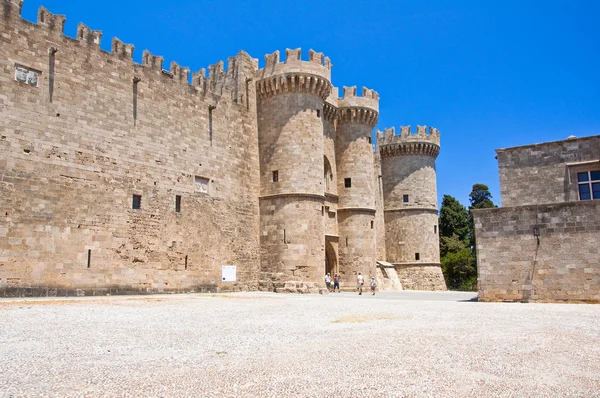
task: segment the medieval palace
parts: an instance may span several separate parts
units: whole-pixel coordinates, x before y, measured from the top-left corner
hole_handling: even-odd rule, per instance
[[[398,289],[446,290],[439,255],[435,160],[441,148],[438,129],[421,127],[377,132],[375,144],[371,138],[378,119],[378,94],[373,89],[345,87],[341,90],[331,85],[331,61],[312,49],[303,59],[300,48],[266,55],[264,67],[243,51],[228,59],[194,73],[172,61],[168,70],[163,69],[163,58],[144,50],[141,65],[133,61],[134,46],[113,38],[111,53],[100,49],[101,33],[80,23],[74,39],[63,34],[65,18],[40,7],[37,24],[21,19],[22,0],[3,0],[0,29],[0,296],[255,290],[286,292],[319,292],[325,273],[339,273],[342,289],[354,289],[357,273],[378,278],[381,288]]]

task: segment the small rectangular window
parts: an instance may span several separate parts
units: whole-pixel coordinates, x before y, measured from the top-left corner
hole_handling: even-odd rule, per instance
[[[437,234],[437,225],[434,225],[434,234]]]
[[[278,182],[278,170],[274,170],[273,172],[272,170],[272,181],[274,182]]]
[[[135,209],[140,209],[141,207],[141,202],[142,196],[140,195],[133,195],[132,202],[132,208]]]
[[[374,229],[374,221],[372,221],[370,222],[371,228],[372,229]]]
[[[415,260],[419,261],[420,259],[420,253],[415,253]]]
[[[372,138],[370,137],[368,137],[368,140],[369,144],[372,144]]]
[[[403,195],[403,201],[404,203],[408,203],[409,201],[409,195]]]
[[[344,184],[345,188],[350,188],[351,186],[351,178],[345,178],[344,180]]]
[[[181,211],[181,195],[176,195],[175,202],[175,212],[180,213]]]
[[[320,118],[321,114],[320,112],[322,111],[318,110],[316,112],[318,118]]]

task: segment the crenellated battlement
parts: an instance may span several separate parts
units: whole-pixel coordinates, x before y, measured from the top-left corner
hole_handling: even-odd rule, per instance
[[[382,132],[378,130],[376,134],[379,151],[382,157],[390,156],[411,155],[425,155],[437,157],[440,149],[440,133],[436,128],[430,127],[428,133],[426,126],[417,126],[417,133],[412,135],[410,126],[402,126],[400,135],[396,135],[394,128],[387,128]]]
[[[148,50],[143,50],[141,66],[134,62],[133,58],[135,45],[125,43],[116,37],[112,39],[110,53],[100,49],[102,31],[92,29],[83,23],[78,23],[75,41],[90,47],[90,50],[96,49],[104,56],[116,57],[126,62],[131,62],[135,67],[140,66],[154,70],[160,75],[183,85],[187,84],[192,86],[199,92],[204,94],[209,93],[230,98],[236,102],[247,101],[245,98],[247,81],[251,80],[259,64],[246,53],[241,51],[234,57],[228,57],[228,69],[224,71],[224,62],[220,61],[208,67],[209,75],[207,76],[204,68],[192,74],[192,80],[190,84],[190,69],[172,61],[168,71],[163,69],[164,57],[154,55]],[[36,26],[60,37],[65,36],[64,27],[66,19],[64,15],[54,14],[41,5],[38,10]],[[6,18],[19,22],[24,21],[21,16],[23,0],[1,0],[0,8]],[[311,57],[312,63],[318,63],[320,54],[312,52]],[[244,73],[238,72],[238,65],[244,65]],[[60,43],[57,49],[54,45],[53,48],[56,53],[60,48]],[[249,71],[247,65],[251,66]]]
[[[343,95],[337,102],[339,109],[339,119],[341,123],[360,124],[366,124],[374,128],[378,120],[378,110],[379,96],[376,91],[363,87],[362,90],[362,96],[357,96],[357,91],[356,86],[349,87],[343,86]]]
[[[38,26],[44,27],[46,29],[59,34],[64,34],[64,25],[66,21],[66,17],[63,15],[53,14],[42,6],[38,10],[38,17],[37,22]]]
[[[275,51],[274,53],[265,55],[266,64],[265,67],[258,70],[256,75],[257,85],[257,90],[261,98],[266,98],[283,93],[294,92],[298,92],[311,93],[319,96],[325,101],[330,94],[331,86],[330,79],[331,75],[330,71],[332,66],[331,61],[321,53],[309,50],[309,61],[302,61],[301,56],[301,48],[297,49],[286,49],[286,58],[285,62],[280,62],[280,51]]]
[[[76,37],[78,41],[82,42],[99,47],[102,35],[102,32],[98,30],[92,30],[84,24],[80,22],[77,29],[77,35]]]
[[[357,90],[356,86],[349,87],[345,86],[343,88],[343,96],[338,100],[339,108],[367,108],[372,110],[378,113],[379,95],[376,91],[363,87],[362,90],[362,96],[357,96]]]

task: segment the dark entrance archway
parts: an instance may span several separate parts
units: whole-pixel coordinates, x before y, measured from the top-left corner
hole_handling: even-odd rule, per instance
[[[330,273],[333,278],[334,273],[338,273],[338,268],[336,251],[331,242],[326,242],[325,259],[325,274]]]

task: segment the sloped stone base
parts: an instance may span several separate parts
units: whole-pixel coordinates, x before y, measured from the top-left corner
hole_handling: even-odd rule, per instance
[[[446,291],[447,289],[441,268],[441,264],[437,263],[395,263],[394,265],[401,283],[404,290],[414,290],[437,291]]]

